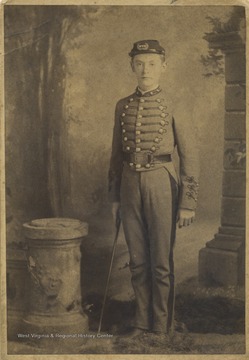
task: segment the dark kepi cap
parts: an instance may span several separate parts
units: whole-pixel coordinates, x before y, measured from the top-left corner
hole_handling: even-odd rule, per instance
[[[131,51],[129,54],[130,57],[140,54],[150,53],[155,54],[165,55],[165,49],[161,46],[157,40],[144,40],[136,42],[135,42]]]

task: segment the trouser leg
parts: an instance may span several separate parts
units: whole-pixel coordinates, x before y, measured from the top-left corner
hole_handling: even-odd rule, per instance
[[[142,206],[140,187],[140,173],[135,172],[128,169],[124,169],[121,188],[121,210],[124,232],[130,255],[130,261],[131,279],[135,295],[136,303],[136,312],[133,326],[144,329],[150,329],[152,325],[152,304],[151,281],[150,258],[149,241]]]
[[[174,308],[174,273],[173,250],[175,235],[176,217],[177,185],[173,179],[165,168],[161,168],[154,171],[141,174],[141,187],[143,207],[146,221],[150,245],[150,259],[152,275],[152,298],[153,330],[169,333],[172,329]]]
[[[121,190],[121,204],[122,218],[125,235],[130,254],[130,267],[132,275],[132,282],[136,299],[136,307],[135,326],[146,329],[151,329],[168,333],[172,329],[174,304],[174,275],[173,248],[175,236],[177,193],[177,186],[174,180],[165,168],[161,168],[153,171],[137,173],[126,169],[123,174]]]

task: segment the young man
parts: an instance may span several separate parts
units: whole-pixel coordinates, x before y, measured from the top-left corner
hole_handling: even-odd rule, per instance
[[[198,187],[198,153],[196,143],[195,130],[190,113],[180,111],[181,117],[177,117],[177,105],[169,97],[168,91],[163,91],[159,85],[160,76],[166,71],[165,51],[156,40],[143,40],[135,43],[130,53],[132,70],[137,78],[138,86],[133,94],[119,101],[116,106],[112,148],[109,176],[109,193],[113,205],[112,209],[115,220],[121,209],[121,216],[126,240],[130,255],[130,262],[131,278],[136,300],[136,312],[131,336],[136,336],[145,331],[150,331],[160,333],[170,333],[173,329],[174,321],[174,277],[173,248],[175,237],[176,222],[179,221],[179,227],[190,225],[194,221]],[[178,179],[170,157],[176,144],[180,160],[180,183]]]

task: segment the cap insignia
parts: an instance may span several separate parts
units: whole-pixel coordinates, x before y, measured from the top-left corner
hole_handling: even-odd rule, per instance
[[[140,43],[138,44],[137,45],[137,49],[141,51],[146,50],[150,49],[149,48],[149,44],[147,43]]]

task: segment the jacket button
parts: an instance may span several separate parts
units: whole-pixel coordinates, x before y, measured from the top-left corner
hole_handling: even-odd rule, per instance
[[[144,103],[145,101],[142,97],[140,100],[141,103]]]
[[[145,166],[146,168],[150,168],[151,166],[148,162]]]
[[[135,150],[136,152],[140,152],[141,150],[141,148],[136,148]]]
[[[142,106],[139,106],[138,110],[140,111],[144,109]]]
[[[122,115],[120,116],[125,117],[126,115],[126,113],[122,113]]]
[[[127,109],[129,108],[129,105],[125,105],[124,108]]]
[[[140,119],[141,117],[142,119],[142,115],[140,114],[136,117]]]
[[[154,140],[154,142],[159,143],[160,140],[157,136]]]
[[[164,130],[161,128],[157,131],[161,134],[163,134]]]
[[[136,139],[136,143],[140,143],[141,141],[141,139]]]
[[[121,123],[121,126],[125,125],[124,124],[123,120]]]
[[[166,117],[166,113],[161,113],[161,115],[160,116],[164,118]]]
[[[136,135],[140,135],[141,133],[141,131],[137,130],[136,133]]]
[[[165,108],[163,106],[159,106],[159,110],[163,111],[162,110]]]
[[[126,150],[128,150],[129,152],[130,148],[129,146],[128,146],[126,146]]]
[[[160,100],[159,98],[155,100],[159,103],[161,103],[161,99]]]
[[[156,147],[154,146],[152,146],[151,149],[153,152],[156,151]]]
[[[165,125],[165,121],[162,120],[160,123],[163,127]]]
[[[130,98],[129,101],[131,102],[135,99],[132,98]]]
[[[125,133],[127,131],[124,129],[122,129],[122,132]]]
[[[137,169],[141,168],[141,164],[136,164],[136,169]]]
[[[140,127],[142,125],[141,122],[137,122],[136,125],[138,127]]]
[[[129,139],[126,137],[124,137],[123,140],[126,141]]]
[[[135,163],[129,163],[129,165],[131,168],[134,164]]]

